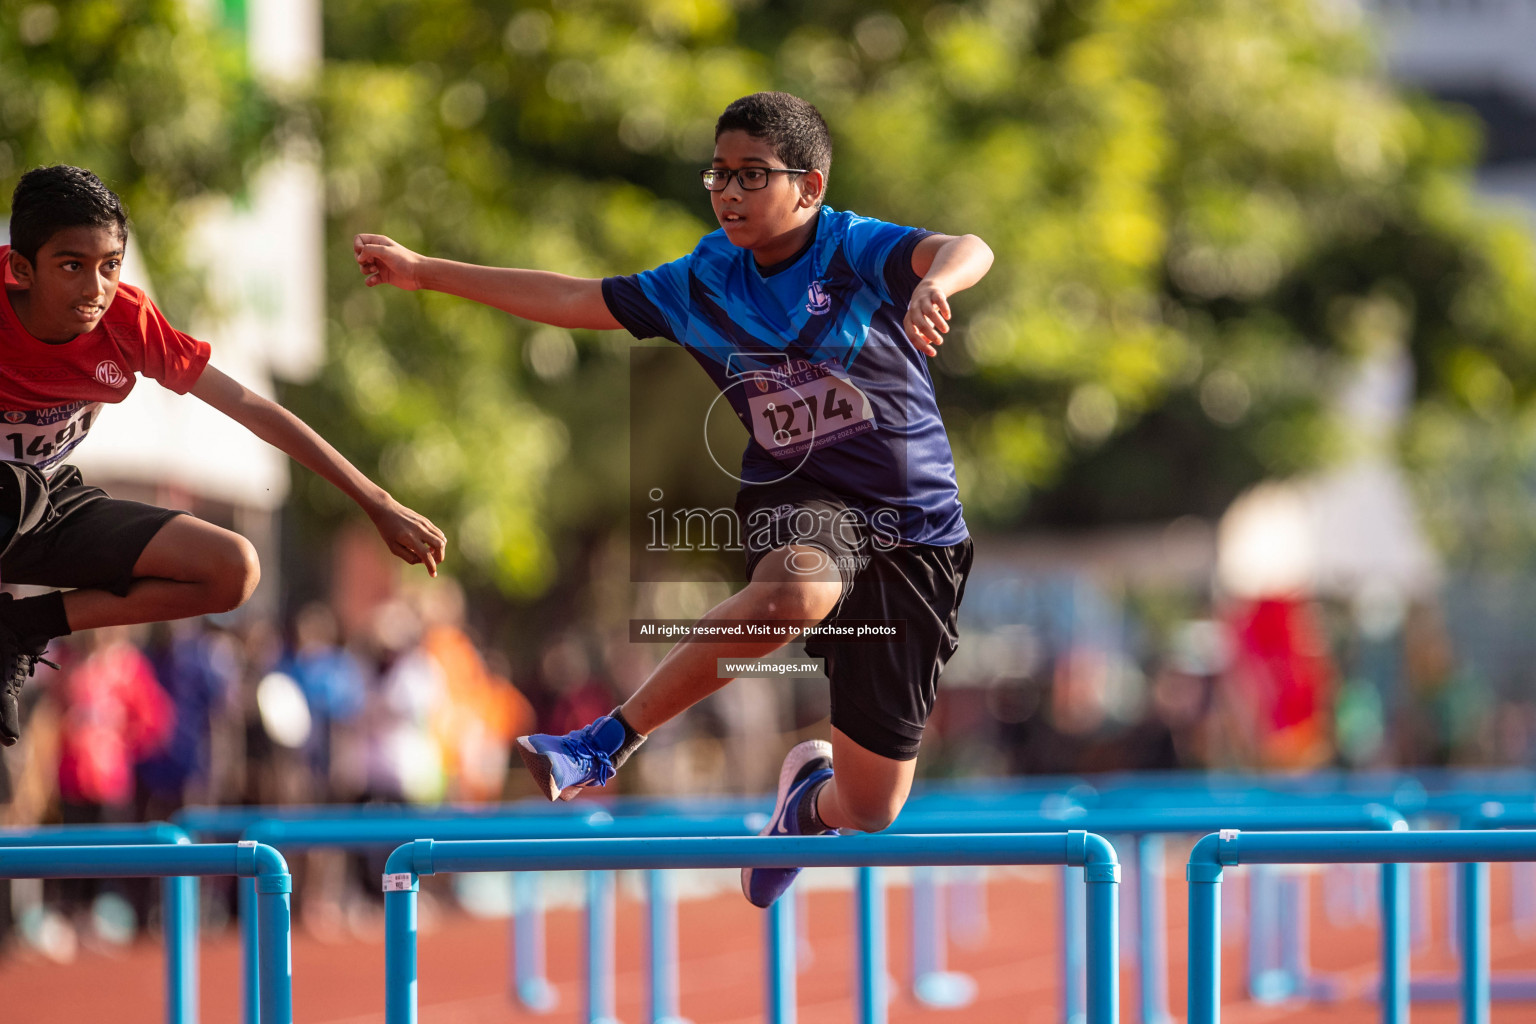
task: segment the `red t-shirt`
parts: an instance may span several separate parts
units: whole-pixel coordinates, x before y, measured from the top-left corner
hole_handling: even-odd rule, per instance
[[[95,329],[64,343],[47,343],[34,338],[22,325],[11,304],[8,289],[17,283],[9,271],[9,246],[0,246],[0,267],[5,268],[0,288],[0,460],[30,463],[50,476],[87,434],[103,403],[120,403],[132,389],[140,372],[181,395],[195,385],[210,358],[210,346],[174,329],[141,290],[122,283],[104,316]]]

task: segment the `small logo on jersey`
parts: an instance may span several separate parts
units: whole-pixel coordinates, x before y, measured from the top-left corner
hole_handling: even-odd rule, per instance
[[[17,424],[24,422],[27,417],[27,413],[20,411],[5,411],[4,418],[8,423]]]
[[[767,393],[770,389],[770,381],[764,376],[759,375],[753,378],[758,390],[762,393]]]
[[[124,372],[114,361],[104,360],[97,365],[95,372],[95,378],[105,385],[116,388],[122,387],[128,379]]]
[[[809,301],[805,307],[812,315],[821,315],[827,313],[831,307],[830,297],[825,293],[820,282],[813,282],[810,286],[808,292]]]

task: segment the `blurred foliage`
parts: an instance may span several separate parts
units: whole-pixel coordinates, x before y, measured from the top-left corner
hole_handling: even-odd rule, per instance
[[[277,112],[250,77],[242,40],[184,0],[76,0],[58,3],[0,0],[0,201],[7,210],[16,178],[32,167],[64,163],[90,168],[121,196],[131,218],[131,229],[155,275],[156,295],[174,318],[184,318],[200,297],[200,276],[182,259],[182,234],[200,198],[239,193],[277,122]]]
[[[991,277],[958,303],[959,329],[936,366],[968,513],[975,525],[1078,524],[1220,511],[1244,485],[1349,452],[1329,398],[1371,352],[1406,345],[1417,375],[1408,449],[1431,502],[1430,519],[1446,544],[1487,541],[1475,495],[1455,494],[1469,452],[1490,437],[1509,439],[1489,472],[1515,488],[1530,459],[1529,399],[1536,380],[1536,269],[1528,236],[1475,207],[1467,178],[1478,140],[1469,120],[1389,89],[1351,5],[1305,0],[981,0],[962,4],[671,0],[558,0],[507,8],[487,0],[333,0],[325,5],[328,65],[321,103],[332,221],[333,369],[311,411],[357,422],[379,450],[388,484],[445,519],[463,556],[488,567],[509,593],[538,593],[577,539],[611,529],[623,515],[628,336],[580,339],[451,299],[363,291],[343,240],[370,229],[436,255],[597,276],[635,271],[682,255],[714,224],[693,173],[710,155],[713,119],[728,101],[758,88],[786,88],[818,103],[834,130],[831,205],[943,231],[980,233],[998,254]],[[677,488],[687,493],[695,466],[676,466]]]
[[[595,276],[636,271],[682,255],[714,224],[694,172],[709,158],[714,118],[729,100],[762,87],[796,91],[822,107],[837,142],[829,202],[895,221],[984,236],[999,257],[990,278],[957,301],[957,330],[934,366],[969,516],[975,526],[1072,525],[1217,512],[1247,483],[1347,455],[1356,442],[1336,423],[1331,396],[1376,354],[1405,348],[1417,375],[1403,446],[1441,544],[1469,559],[1536,552],[1528,479],[1536,446],[1536,264],[1527,232],[1478,208],[1468,183],[1478,138],[1470,120],[1387,86],[1354,6],[1319,0],[896,0],[879,9],[862,0],[550,0],[509,6],[489,0],[326,0],[326,71],[313,93],[277,108],[252,82],[238,42],[186,0],[0,1],[0,181],[42,162],[89,165],[122,193],[173,316],[196,297],[176,242],[198,196],[237,192],[263,149],[314,129],[324,147],[331,321],[326,375],[285,397],[359,463],[449,529],[457,563],[515,596],[538,595],[624,519],[631,382],[671,395],[676,361],[632,364],[628,335],[575,336],[454,299],[362,289],[349,249],[353,233],[377,230],[437,256]],[[718,474],[706,460],[679,456],[669,470],[668,494],[708,493]],[[697,421],[682,416],[641,439],[654,452],[695,453]],[[312,488],[308,505],[329,517],[330,491]]]

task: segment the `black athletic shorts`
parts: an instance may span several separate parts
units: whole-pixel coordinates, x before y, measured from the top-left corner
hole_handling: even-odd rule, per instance
[[[45,480],[37,469],[17,463],[6,463],[0,469],[0,573],[0,582],[64,588],[93,588],[125,596],[133,579],[133,568],[148,543],[168,521],[184,513],[133,501],[110,498],[102,489],[85,484],[77,467],[62,466],[51,480]]]
[[[832,724],[860,746],[882,756],[898,760],[915,759],[926,722],[934,705],[940,673],[958,645],[957,616],[974,556],[970,538],[952,546],[898,545],[873,522],[835,493],[815,485],[791,479],[776,484],[743,487],[735,502],[742,527],[748,580],[766,553],[792,543],[818,548],[834,562],[842,580],[842,597],[824,621],[879,620],[902,623],[903,639],[898,642],[848,641],[816,636],[805,643],[806,655],[823,659],[830,686]]]

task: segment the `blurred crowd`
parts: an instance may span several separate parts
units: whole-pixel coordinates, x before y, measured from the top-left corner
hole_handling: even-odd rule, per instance
[[[24,690],[25,740],[6,759],[4,819],[8,825],[126,821],[164,818],[185,804],[483,801],[502,798],[512,739],[535,724],[534,707],[510,681],[505,657],[476,645],[463,627],[464,595],[450,583],[379,605],[370,631],[344,640],[330,607],[314,602],[299,609],[286,629],[262,617],[203,618],[139,628],[102,629],[54,642],[49,652],[58,669],[42,667]]]
[[[1529,658],[1490,646],[1484,634],[1504,635],[1514,630],[1468,629],[1465,595],[1447,587],[1452,597],[1371,603],[1298,593],[1256,599],[1214,598],[1207,592],[1138,593],[1073,575],[1030,580],[1001,574],[977,579],[967,602],[973,621],[944,680],[946,690],[924,742],[925,773],[949,776],[1093,773],[1213,769],[1300,772],[1322,769],[1390,770],[1448,766],[1536,767],[1536,702],[1532,696]]]
[[[186,804],[479,803],[535,796],[511,745],[527,731],[564,733],[606,713],[638,685],[665,649],[577,624],[543,638],[515,670],[505,653],[479,641],[466,621],[464,593],[449,579],[380,600],[364,617],[339,615],[329,603],[305,603],[284,623],[247,613],[131,629],[103,629],[58,641],[24,692],[24,741],[0,755],[0,826],[162,820]],[[1404,607],[1396,617],[1361,618],[1358,607],[1295,597],[1212,605],[1208,595],[1137,595],[1080,578],[1036,579],[1000,572],[972,581],[960,650],[946,673],[919,767],[929,777],[1221,768],[1287,770],[1536,763],[1536,715],[1529,703],[1458,666],[1448,627],[1433,605]],[[739,679],[655,735],[611,788],[617,793],[753,793],[769,791],[785,748],[800,739],[825,734],[829,703],[824,679]],[[158,914],[149,886],[118,882],[36,883],[0,883],[0,951],[26,949],[65,959],[83,942],[130,936]],[[372,926],[378,866],[336,855],[310,854],[295,863],[298,923],[321,933]],[[215,884],[204,908],[212,923],[230,909]]]
[[[250,614],[97,630],[53,642],[48,655],[58,669],[42,666],[23,691],[24,741],[0,756],[0,827],[164,820],[186,804],[431,803],[475,803],[529,794],[508,792],[512,742],[539,720],[533,704],[511,681],[506,657],[475,642],[464,624],[464,594],[451,580],[379,604],[368,629],[343,638],[335,612],[325,603],[306,604],[284,625]],[[145,887],[124,883],[0,884],[0,946],[15,925],[31,945],[62,958],[72,954],[75,930],[99,938],[156,914]],[[592,703],[577,686],[540,705],[547,719],[571,718],[570,697]],[[319,865],[321,875],[335,875],[333,866]],[[335,896],[338,880],[323,885]]]

